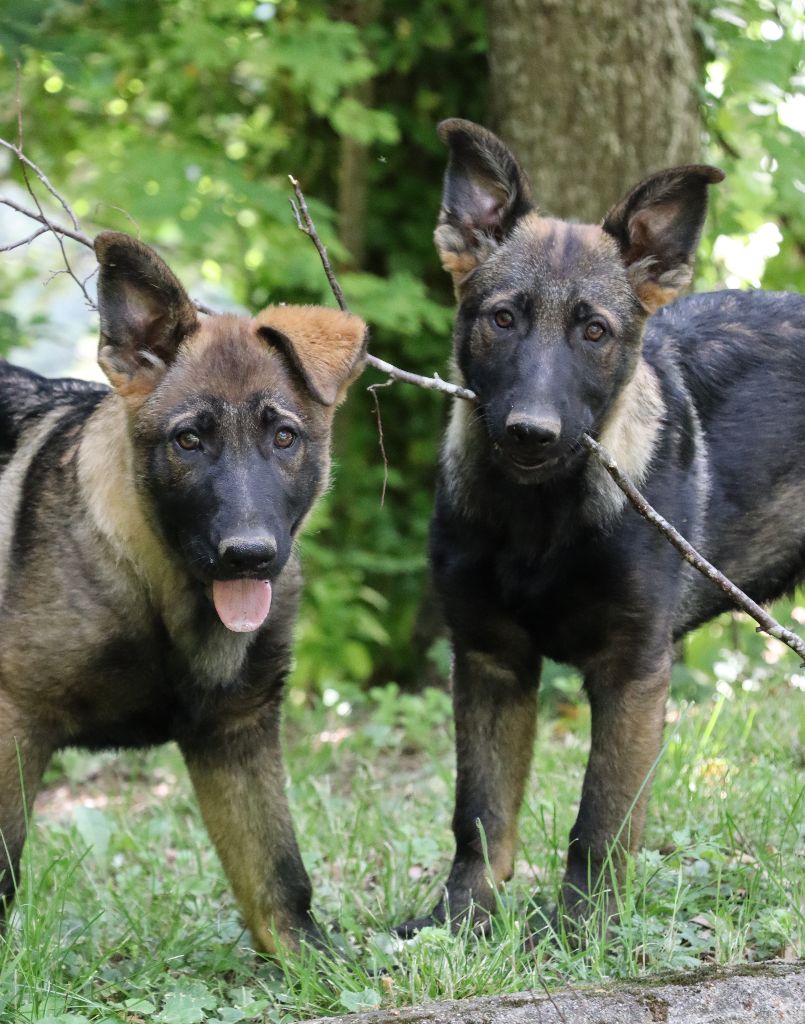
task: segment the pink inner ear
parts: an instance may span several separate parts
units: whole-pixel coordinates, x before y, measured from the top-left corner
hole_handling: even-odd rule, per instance
[[[649,255],[657,255],[656,250],[661,237],[672,228],[678,213],[678,206],[669,204],[658,204],[653,206],[639,210],[629,220],[629,234],[630,244],[626,262],[630,263]]]
[[[478,219],[479,226],[484,227],[494,227],[500,224],[500,215],[503,203],[495,200],[490,194],[484,194],[479,202],[480,215]]]
[[[143,289],[124,281],[121,286],[125,303],[125,311],[122,315],[128,331],[136,347],[155,347],[159,339],[157,330],[166,317],[166,309],[162,304]]]

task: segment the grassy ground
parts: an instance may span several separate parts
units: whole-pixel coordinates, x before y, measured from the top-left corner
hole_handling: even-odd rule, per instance
[[[151,753],[95,756],[66,752],[52,766],[36,814],[8,940],[0,949],[0,1020],[57,1024],[116,1021],[191,1024],[200,1021],[285,1021],[381,1006],[399,1006],[430,999],[550,987],[716,962],[805,955],[805,693],[805,675],[790,675],[795,659],[741,627],[737,638],[745,653],[718,653],[736,638],[728,621],[694,637],[676,677],[662,757],[652,798],[646,846],[626,884],[619,923],[605,946],[593,937],[582,952],[546,944],[531,955],[522,950],[524,910],[530,895],[555,893],[586,757],[590,719],[575,682],[554,669],[547,682],[533,777],[521,823],[522,842],[515,880],[507,887],[491,939],[432,930],[396,950],[387,927],[430,906],[445,875],[451,848],[452,750],[449,698],[439,691],[400,697],[393,685],[366,696],[329,691],[314,702],[292,693],[287,727],[290,794],[305,860],[314,883],[320,919],[337,922],[353,955],[345,960],[301,956],[274,963],[255,956],[200,821],[181,760],[172,746]]]

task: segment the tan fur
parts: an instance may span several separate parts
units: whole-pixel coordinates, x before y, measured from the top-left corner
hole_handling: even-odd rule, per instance
[[[361,371],[366,342],[366,325],[361,319],[349,313],[318,307],[275,306],[267,308],[256,316],[254,322],[256,326],[271,328],[285,335],[293,347],[300,364],[328,405],[338,405],[343,398],[349,384]]]
[[[257,757],[249,757],[236,774],[229,766],[187,758],[188,768],[204,821],[248,925],[260,947],[270,953],[276,952],[275,934],[287,936],[292,923],[286,919],[282,907],[283,892],[269,889],[266,879],[281,876],[281,864],[268,871],[275,851],[285,854],[288,844],[296,845],[290,823],[280,749],[275,747],[259,748]]]
[[[482,840],[476,821],[463,820],[461,827],[462,838],[474,852],[474,856],[455,868],[447,887],[453,892],[455,904],[449,909],[460,916],[474,903],[476,924],[486,925],[486,914],[478,914],[478,907],[490,913],[495,907],[495,888],[512,877],[518,832],[517,812],[522,800],[534,744],[536,720],[536,688],[525,688],[512,667],[480,651],[458,652],[454,675],[462,683],[454,692],[457,745],[457,810],[462,806],[477,806],[479,801],[493,809],[493,814],[485,820],[486,833]],[[484,744],[466,740],[477,736],[479,728],[484,728]],[[505,756],[495,756],[504,750]]]
[[[152,392],[164,374],[164,370],[150,365],[139,367],[136,372],[128,373],[116,370],[111,362],[105,362],[102,353],[99,359],[99,364],[106,374],[112,386],[120,397],[124,399],[132,412],[136,412]]]
[[[651,281],[646,281],[636,286],[636,291],[643,306],[650,315],[663,306],[672,301],[679,295],[679,289],[674,287],[664,287],[659,283]]]
[[[631,379],[618,396],[611,408],[600,436],[600,441],[614,457],[621,471],[639,487],[648,472],[664,414],[664,404],[655,372],[641,357]],[[588,491],[589,495],[584,511],[590,520],[601,522],[614,518],[623,506],[625,497],[598,460],[590,460],[587,470]]]
[[[440,221],[434,233],[434,241],[442,266],[452,277],[456,296],[460,296],[461,290],[469,275],[498,248],[498,242],[490,235],[476,231],[471,245],[464,233],[454,226],[446,222],[444,211],[440,217]]]
[[[55,425],[64,415],[64,409],[54,409],[39,420],[36,426],[26,433],[13,457],[0,476],[0,606],[4,597],[8,571],[8,559],[16,523],[16,519],[22,496],[22,484],[30,466],[48,435]]]

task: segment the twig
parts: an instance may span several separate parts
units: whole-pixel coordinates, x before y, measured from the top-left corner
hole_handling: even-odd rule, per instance
[[[805,642],[796,634],[785,628],[708,561],[669,523],[656,511],[628,478],[620,471],[614,458],[608,450],[585,432],[580,441],[602,465],[638,513],[655,526],[682,555],[684,559],[724,591],[733,603],[743,610],[759,624],[758,632],[764,632],[784,643],[802,658],[805,668]],[[289,176],[295,191],[299,207],[291,200],[298,227],[314,242],[335,298],[343,311],[348,307],[308,211],[301,188],[294,177]],[[432,378],[423,377],[400,369],[373,356],[367,356],[367,362],[393,378],[470,401],[477,401],[477,396],[469,389],[443,381],[436,375]]]
[[[19,144],[12,143],[0,137],[0,145],[12,152],[23,166],[30,169],[49,192],[63,208],[68,215],[76,232],[80,230],[78,220],[72,208],[64,198],[55,188],[40,167],[26,156]]]
[[[16,242],[8,244],[9,245],[0,246],[0,252],[9,252],[24,245],[28,245],[38,237],[50,231],[48,227],[43,226],[35,231],[30,235]]]
[[[380,450],[383,461],[384,471],[380,502],[382,508],[384,505],[387,488],[389,467],[387,455],[385,448],[385,441],[380,408],[379,399],[377,393],[377,389],[392,386],[394,381],[390,379],[389,380],[371,385],[366,389],[372,396],[373,400],[378,432],[378,437]]]
[[[685,538],[652,507],[629,479],[620,471],[614,458],[606,448],[587,434],[582,434],[581,442],[600,462],[637,511],[661,532],[680,553],[685,560],[724,591],[734,604],[746,611],[759,625],[758,632],[765,632],[786,644],[802,658],[805,667],[805,642],[797,635],[780,624],[698,552]]]
[[[297,179],[289,174],[289,180],[294,190],[296,197],[296,202],[289,200],[298,228],[310,238],[317,250],[331,289],[340,309],[348,312],[348,307],[342,290],[332,269],[326,249],[319,237],[309,212],[304,195]]]
[[[473,401],[477,400],[474,392],[464,387],[442,380],[436,373],[431,378],[403,370],[368,353],[367,363],[395,380],[413,384],[419,387],[449,395],[453,397]]]
[[[72,230],[51,220],[7,197],[0,197],[0,204],[4,205],[27,217],[32,220],[44,225],[46,229],[52,232],[74,240],[90,249],[94,249],[92,240],[80,230]]]
[[[17,70],[17,94],[16,99],[18,131],[18,140],[16,145],[0,137],[0,145],[14,153],[20,163],[24,184],[36,207],[38,214],[35,218],[52,232],[60,249],[66,273],[75,281],[83,295],[88,307],[97,311],[97,306],[87,291],[84,284],[74,272],[66,251],[63,238],[64,232],[56,230],[46,215],[32,184],[28,173],[30,169],[47,190],[61,205],[70,218],[74,229],[78,232],[78,220],[69,203],[57,191],[42,170],[23,152],[23,126],[20,96],[20,68],[18,63]]]

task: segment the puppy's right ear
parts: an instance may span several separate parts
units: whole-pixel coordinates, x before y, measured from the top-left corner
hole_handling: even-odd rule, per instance
[[[486,260],[504,238],[509,234],[517,220],[533,208],[528,180],[510,150],[490,131],[472,122],[461,119],[448,119],[438,125],[439,136],[449,145],[450,152],[444,180],[442,202],[434,239],[443,267],[451,274],[457,288],[469,273]]]
[[[104,232],[95,237],[94,246],[99,265],[98,302],[100,320],[99,363],[115,389],[128,400],[143,400],[155,385],[175,356],[180,343],[198,327],[199,321],[192,302],[176,277],[155,251],[127,234],[118,232]]]

